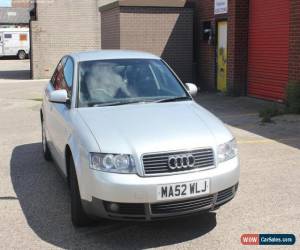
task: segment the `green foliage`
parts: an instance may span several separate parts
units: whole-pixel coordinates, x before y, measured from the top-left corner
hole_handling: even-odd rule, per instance
[[[287,85],[286,90],[286,106],[284,109],[281,105],[274,103],[268,107],[267,107],[259,112],[259,115],[262,119],[262,123],[268,123],[272,122],[272,118],[276,116],[282,115],[287,113],[300,114],[300,81],[294,81],[296,82],[291,82]]]
[[[293,113],[300,114],[300,81],[295,81],[297,82],[290,82],[287,87],[286,89],[287,99],[287,110],[285,110],[289,113]]]
[[[262,122],[265,123],[270,123],[272,122],[272,118],[276,116],[282,115],[285,112],[275,103],[270,106],[264,109],[259,112],[259,116],[262,118]]]
[[[31,98],[33,99],[28,99],[33,101],[42,102],[43,100],[43,98]]]

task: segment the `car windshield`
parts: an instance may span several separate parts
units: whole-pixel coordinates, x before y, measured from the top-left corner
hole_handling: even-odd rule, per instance
[[[121,105],[142,102],[164,102],[170,100],[186,100],[191,98],[181,84],[163,61],[159,60],[143,59],[117,59],[115,60],[109,60],[87,61],[79,63],[79,82],[78,107],[91,107],[100,106]]]

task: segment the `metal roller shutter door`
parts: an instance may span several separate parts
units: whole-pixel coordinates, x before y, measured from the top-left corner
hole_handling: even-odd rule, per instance
[[[288,81],[288,61],[289,39],[289,24],[290,0],[250,0],[249,26],[248,69],[248,95],[261,98],[279,101],[285,100],[285,87]]]

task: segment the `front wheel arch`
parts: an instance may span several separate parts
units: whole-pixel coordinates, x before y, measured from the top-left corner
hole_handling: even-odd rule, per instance
[[[70,148],[67,144],[66,149],[66,160],[68,176],[68,181],[70,190],[71,202],[71,216],[73,225],[77,227],[81,227],[90,226],[95,224],[95,221],[89,217],[87,213],[85,211],[82,205],[82,201],[79,188],[77,175],[76,172],[75,165]]]
[[[75,136],[71,135],[67,141],[64,148],[64,160],[62,168],[63,168],[63,173],[68,184],[70,184],[70,176],[71,160],[73,159],[75,169],[78,180],[79,189],[80,189],[82,197],[86,198],[88,200],[89,196],[87,192],[87,185],[85,185],[83,177],[85,173],[86,169],[85,167],[81,167],[87,165],[84,163],[82,163],[82,158],[80,157],[85,157],[80,149],[81,147],[78,143]]]
[[[73,157],[72,154],[71,150],[69,146],[70,145],[66,145],[65,152],[65,159],[67,178],[68,185],[70,188],[70,167],[71,157]]]

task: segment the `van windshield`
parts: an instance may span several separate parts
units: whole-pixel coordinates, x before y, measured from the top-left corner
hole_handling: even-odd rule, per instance
[[[190,99],[189,95],[182,85],[162,60],[140,59],[116,59],[114,60],[109,60],[87,61],[79,63],[79,82],[78,107],[87,107],[102,106],[117,105],[141,102],[152,102],[167,99],[174,99],[179,100]]]

